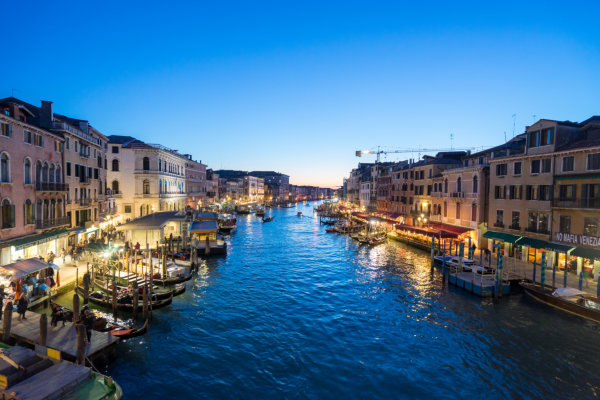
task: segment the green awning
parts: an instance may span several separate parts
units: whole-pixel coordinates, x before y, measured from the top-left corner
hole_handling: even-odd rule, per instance
[[[65,229],[61,229],[59,230],[53,231],[31,236],[24,238],[15,240],[9,244],[15,247],[16,250],[20,250],[31,246],[44,243],[64,236],[68,236],[68,231]]]
[[[545,249],[548,244],[548,242],[542,240],[530,238],[528,237],[521,237],[521,238],[517,240],[516,244],[523,246],[525,246],[536,249]]]
[[[576,247],[571,251],[570,255],[585,258],[592,260],[593,259],[600,260],[600,250],[586,248],[580,247]]]
[[[520,236],[517,236],[512,234],[487,230],[489,231],[485,232],[483,236],[486,238],[491,239],[497,240],[509,243],[516,243]]]
[[[557,243],[549,242],[545,247],[546,250],[554,251],[556,252],[563,253],[567,253],[573,249],[574,247],[570,245],[559,244]]]

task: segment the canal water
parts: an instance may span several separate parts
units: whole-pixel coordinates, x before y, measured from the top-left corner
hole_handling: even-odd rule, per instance
[[[359,245],[347,236],[326,233],[313,214],[312,207],[300,205],[295,208],[270,210],[275,222],[263,223],[254,215],[238,217],[238,230],[230,239],[228,257],[212,259],[188,285],[188,290],[167,309],[156,311],[147,335],[118,345],[118,358],[104,369],[122,385],[127,399],[257,398],[491,398],[583,399],[600,396],[600,326],[539,304],[520,293],[500,300],[481,299],[442,283],[440,271],[431,271],[427,254],[393,241],[373,248]],[[299,209],[307,215],[295,216]]]

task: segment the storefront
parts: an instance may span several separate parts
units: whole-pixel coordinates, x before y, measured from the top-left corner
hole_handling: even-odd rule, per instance
[[[14,262],[18,260],[43,257],[46,260],[51,253],[57,256],[61,256],[63,249],[67,249],[67,244],[68,230],[61,229],[55,231],[29,236],[24,238],[16,239],[6,243],[4,248],[2,249],[3,253],[8,251],[8,258],[10,262]]]

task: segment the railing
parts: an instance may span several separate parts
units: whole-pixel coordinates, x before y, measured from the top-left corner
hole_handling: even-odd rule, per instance
[[[180,174],[172,172],[160,170],[158,169],[135,169],[134,172],[136,174],[159,174],[173,176],[180,177],[184,177],[184,174]]]
[[[80,157],[86,158],[90,158],[90,156],[91,155],[87,154],[87,152],[81,152],[79,153]]]
[[[87,206],[91,205],[92,201],[92,199],[88,198],[82,198],[78,200],[80,206]]]
[[[508,228],[514,230],[521,230],[521,229],[520,225],[511,224]]]
[[[462,192],[451,192],[450,195],[450,197],[455,198],[464,198],[464,193]]]
[[[570,198],[572,199],[564,198],[559,198],[552,201],[552,206],[558,208],[573,208],[596,209],[600,209],[600,198]]]
[[[66,131],[76,135],[83,139],[99,145],[99,139],[92,136],[80,130],[75,128],[64,122],[54,121],[53,120],[52,125],[53,129]]]
[[[64,183],[46,182],[36,182],[35,185],[35,189],[36,191],[59,192],[64,192],[69,190],[69,188],[68,184]]]
[[[70,221],[68,216],[63,216],[65,217],[60,217],[52,219],[40,220],[36,220],[36,229],[46,229],[59,226],[65,225],[69,225]]]
[[[117,210],[116,208],[110,208],[104,211],[100,212],[100,216],[103,216],[112,215],[116,214]]]
[[[86,175],[80,175],[80,183],[88,183],[90,182],[90,178]]]
[[[526,227],[525,230],[526,232],[542,234],[550,234],[549,230],[536,227]]]

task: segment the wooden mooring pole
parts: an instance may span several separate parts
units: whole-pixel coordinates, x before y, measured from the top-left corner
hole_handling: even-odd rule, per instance
[[[13,304],[10,300],[6,305],[4,309],[3,324],[3,334],[2,338],[4,343],[9,343],[10,339],[11,328],[12,320],[13,308]]]
[[[46,314],[41,314],[39,324],[40,322],[40,343],[38,343],[42,346],[46,346],[47,338],[47,331],[48,327],[47,316]]]

